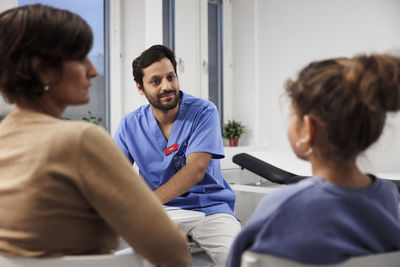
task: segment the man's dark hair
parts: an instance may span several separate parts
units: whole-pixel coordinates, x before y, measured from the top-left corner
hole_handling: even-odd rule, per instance
[[[132,70],[134,79],[143,89],[143,69],[151,65],[155,62],[161,61],[164,58],[168,58],[172,64],[174,68],[175,74],[177,74],[176,67],[176,62],[174,52],[167,47],[162,45],[155,45],[142,52],[140,56],[135,59],[132,64]]]

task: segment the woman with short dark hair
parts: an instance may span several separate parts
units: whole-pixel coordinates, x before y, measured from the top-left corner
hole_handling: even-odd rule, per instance
[[[93,124],[81,121],[66,121],[59,118],[67,106],[88,103],[91,80],[98,72],[87,56],[92,44],[92,30],[80,16],[67,11],[41,5],[31,5],[8,10],[0,14],[0,91],[7,102],[16,104],[15,110],[0,123],[0,254],[7,256],[22,256],[33,257],[109,253],[118,246],[118,233],[139,253],[152,262],[164,266],[189,266],[190,257],[185,236],[168,217],[157,199],[138,174],[133,171],[128,161],[105,130]]]

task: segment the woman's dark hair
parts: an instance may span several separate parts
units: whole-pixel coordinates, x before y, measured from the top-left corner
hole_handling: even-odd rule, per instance
[[[176,62],[174,53],[168,47],[161,45],[155,45],[142,52],[140,56],[135,59],[132,64],[133,74],[134,79],[143,89],[143,69],[146,68],[155,62],[161,61],[164,58],[168,58],[172,64],[174,68],[175,74],[177,74],[176,69]]]
[[[0,14],[0,91],[7,102],[14,103],[20,99],[36,97],[40,97],[43,93],[44,89],[44,85],[40,78],[39,73],[44,73],[49,70],[55,71],[61,75],[63,63],[68,60],[80,59],[84,59],[87,55],[92,46],[93,38],[92,32],[90,26],[79,16],[68,11],[50,7],[43,5],[38,4],[34,5],[23,6],[8,10]]]
[[[301,119],[306,113],[315,118],[319,133],[315,141],[312,145],[318,149],[323,157],[337,161],[342,161],[354,158],[378,139],[382,132],[385,124],[386,112],[391,111],[396,111],[400,109],[400,58],[388,55],[362,55],[351,58],[336,58],[311,63],[300,72],[296,81],[288,80],[285,87],[287,93],[292,101],[292,105]]]

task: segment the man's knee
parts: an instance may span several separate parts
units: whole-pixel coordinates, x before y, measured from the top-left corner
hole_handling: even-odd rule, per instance
[[[233,241],[241,229],[241,225],[234,216],[227,214],[215,214],[206,217],[203,221],[194,227],[189,235],[198,243],[200,247],[206,251],[215,264],[215,266],[224,266],[226,260],[230,250]]]

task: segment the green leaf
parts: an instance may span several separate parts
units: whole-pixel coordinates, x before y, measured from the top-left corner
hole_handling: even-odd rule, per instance
[[[87,111],[87,114],[82,117],[82,120],[84,120],[92,123],[97,125],[102,124],[100,123],[104,120],[100,117],[96,117],[91,111]]]

